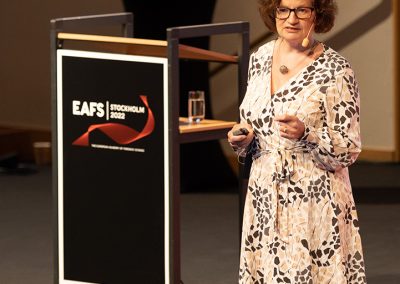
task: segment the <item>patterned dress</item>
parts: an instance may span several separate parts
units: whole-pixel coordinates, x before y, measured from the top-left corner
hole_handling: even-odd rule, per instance
[[[247,93],[240,107],[241,120],[253,126],[255,137],[248,150],[252,154],[253,159],[245,205],[239,277],[239,283],[244,284],[278,283],[319,284],[366,283],[365,270],[357,214],[352,194],[347,167],[355,161],[361,150],[359,116],[359,96],[357,83],[349,63],[340,55],[332,49],[324,45],[324,51],[317,59],[304,68],[271,96],[271,73],[272,57],[275,40],[264,45],[251,55],[250,61]],[[304,136],[298,140],[292,140],[280,137],[278,123],[273,120],[274,116],[288,113],[297,116],[306,126]]]

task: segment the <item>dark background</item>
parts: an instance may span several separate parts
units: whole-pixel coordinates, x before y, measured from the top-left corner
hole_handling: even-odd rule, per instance
[[[177,0],[151,2],[138,0],[134,1],[124,0],[125,11],[134,13],[134,37],[152,39],[166,40],[166,29],[170,27],[205,24],[211,23],[216,1],[216,0],[187,1]],[[228,164],[218,141],[214,141],[200,142],[181,145],[181,192],[204,191],[236,191],[237,185],[237,178]],[[187,95],[189,90],[204,90],[206,102],[206,118],[212,118],[210,101],[210,92],[208,70],[208,62],[181,61],[180,66],[180,116],[187,116]],[[183,39],[181,43],[205,49],[209,49],[209,38],[203,37],[201,38]]]

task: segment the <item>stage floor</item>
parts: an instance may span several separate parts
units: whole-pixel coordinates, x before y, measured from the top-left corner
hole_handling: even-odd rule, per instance
[[[0,174],[0,283],[11,284],[25,283],[34,284],[51,284],[53,273],[53,237],[51,203],[51,169],[43,166],[36,174],[18,175]],[[237,195],[232,193],[211,193],[186,193],[181,195],[182,279],[185,284],[223,284],[237,283],[239,246],[238,201]],[[400,284],[400,263],[398,259],[400,252],[400,201],[394,197],[400,193],[400,186],[395,182],[400,182],[400,167],[396,165],[357,164],[350,169],[358,208],[367,272],[368,284]],[[383,197],[379,196],[388,191],[393,195]]]

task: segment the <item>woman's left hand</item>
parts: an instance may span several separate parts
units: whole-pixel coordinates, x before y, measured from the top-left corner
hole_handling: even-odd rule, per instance
[[[296,116],[292,115],[285,114],[283,115],[278,115],[273,119],[279,123],[279,128],[281,137],[287,138],[290,139],[298,139],[302,137],[304,135],[305,127],[304,123]]]

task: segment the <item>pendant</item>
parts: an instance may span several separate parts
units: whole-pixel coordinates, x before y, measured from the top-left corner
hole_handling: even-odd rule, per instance
[[[279,71],[283,74],[287,74],[289,71],[288,67],[284,65],[281,65],[279,69]]]

